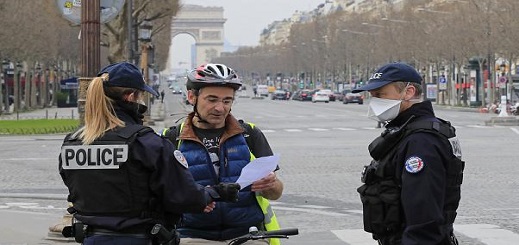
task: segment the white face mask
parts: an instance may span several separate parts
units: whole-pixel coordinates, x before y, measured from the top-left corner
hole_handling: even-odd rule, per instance
[[[380,122],[384,122],[392,120],[398,116],[400,110],[401,100],[385,99],[376,97],[372,97],[369,104],[368,115],[366,115],[370,118]]]

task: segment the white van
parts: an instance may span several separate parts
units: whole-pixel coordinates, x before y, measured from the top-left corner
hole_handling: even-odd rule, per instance
[[[257,94],[260,96],[268,97],[269,92],[268,91],[268,86],[266,85],[257,85]]]

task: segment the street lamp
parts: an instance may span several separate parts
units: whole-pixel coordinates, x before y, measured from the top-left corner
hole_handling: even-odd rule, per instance
[[[138,34],[138,38],[142,43],[141,58],[140,67],[143,73],[144,78],[146,83],[149,84],[149,67],[148,67],[150,55],[149,56],[149,51],[152,47],[151,43],[152,31],[153,27],[151,22],[147,19],[144,19],[139,26]],[[145,113],[144,120],[147,125],[152,125],[155,123],[150,119],[151,103],[151,95],[149,93],[145,93],[145,99],[148,109]]]
[[[9,113],[9,98],[8,79],[8,71],[10,63],[10,61],[4,59],[2,63],[3,75],[4,91],[5,89],[4,96],[4,102],[5,112],[8,113]]]
[[[35,69],[36,71],[37,78],[36,82],[38,83],[36,87],[37,87],[36,92],[36,100],[35,100],[37,105],[40,105],[41,97],[41,66],[39,62],[38,62]]]
[[[16,113],[17,111],[17,120],[18,118],[18,113],[20,109],[21,103],[21,73],[22,65],[19,61],[17,62],[16,63],[16,84],[14,92],[15,96],[14,102]]]
[[[148,19],[145,19],[139,26],[139,40],[143,42],[150,42],[151,40],[152,29],[153,27],[151,23]]]

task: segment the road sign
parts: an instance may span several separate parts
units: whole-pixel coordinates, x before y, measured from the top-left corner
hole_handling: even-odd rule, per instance
[[[446,90],[447,88],[447,79],[443,76],[441,76],[438,81],[439,83],[439,90]]]

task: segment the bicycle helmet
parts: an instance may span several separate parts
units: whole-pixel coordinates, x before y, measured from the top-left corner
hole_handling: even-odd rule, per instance
[[[204,87],[209,86],[221,86],[230,87],[235,90],[239,89],[242,85],[241,79],[239,79],[235,71],[225,65],[221,64],[204,64],[188,72],[187,77],[186,87],[189,91],[190,89],[198,90]]]

